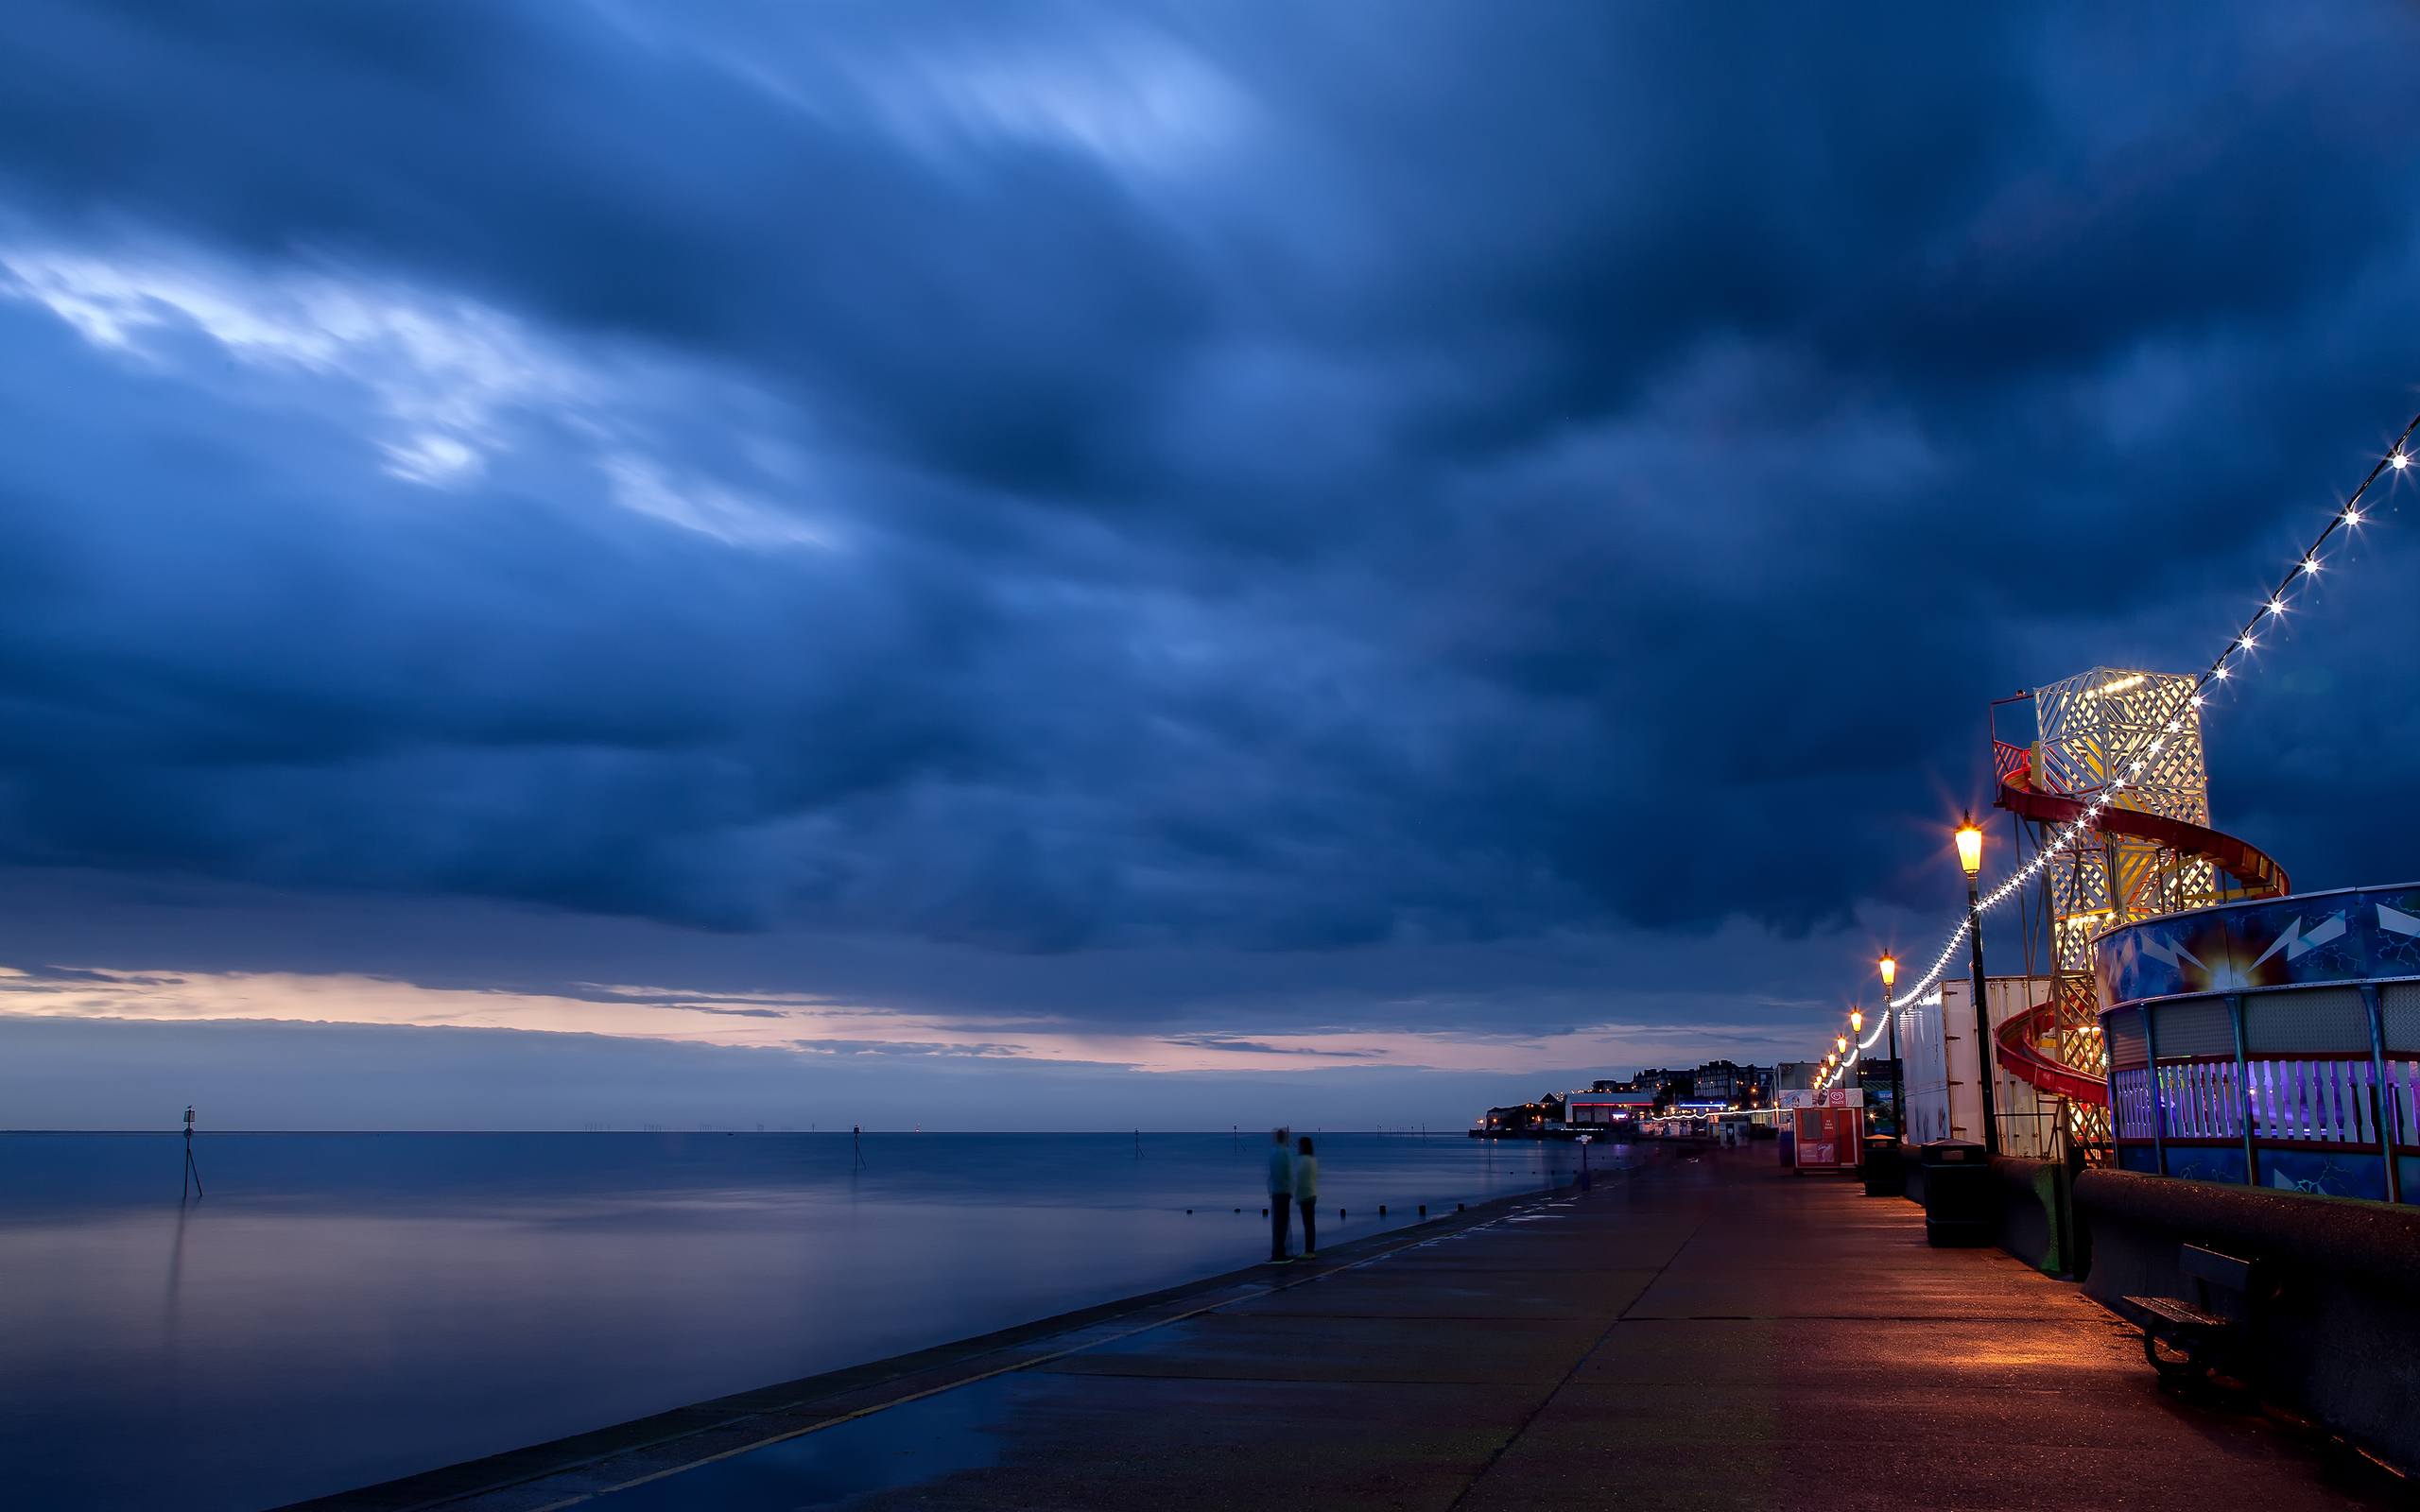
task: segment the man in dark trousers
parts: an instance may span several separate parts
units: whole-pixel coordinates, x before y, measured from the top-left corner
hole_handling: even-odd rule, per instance
[[[1287,1262],[1289,1211],[1294,1185],[1294,1161],[1288,1147],[1288,1130],[1281,1127],[1272,1130],[1272,1145],[1269,1154],[1267,1189],[1272,1223],[1272,1247],[1270,1261],[1274,1263]]]

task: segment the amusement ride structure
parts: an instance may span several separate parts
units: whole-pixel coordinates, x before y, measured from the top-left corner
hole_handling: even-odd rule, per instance
[[[2103,931],[2134,919],[2249,897],[2282,896],[2290,890],[2286,874],[2271,857],[2244,841],[2210,828],[2200,716],[2202,698],[2191,677],[2100,667],[2029,694],[2040,734],[2029,747],[1994,739],[1997,804],[2026,825],[2035,855],[2050,854],[2055,834],[2083,822],[2088,838],[2066,845],[2039,871],[2053,955],[2048,996],[1999,1025],[1996,1055],[2001,1070],[2064,1103],[2070,1139],[2091,1150],[2109,1144],[2107,1063],[2092,967],[2090,942]]]
[[[2253,844],[2211,827],[2200,715],[2207,704],[2242,669],[2263,636],[2320,577],[2332,541],[2364,524],[2363,501],[2380,477],[2409,470],[2415,415],[2219,656],[2199,674],[2174,675],[2130,668],[2096,668],[1995,704],[2031,703],[2037,738],[2022,744],[1993,737],[1996,804],[2022,827],[2028,859],[1975,903],[1924,974],[1903,991],[1895,991],[1896,961],[1884,957],[1886,1010],[1872,1035],[1842,1044],[1817,1083],[1818,1091],[1842,1078],[1905,1008],[1938,1000],[1936,987],[1990,909],[2012,899],[2039,900],[2026,935],[2030,951],[2047,921],[2050,953],[2047,993],[2000,1023],[1993,1037],[1997,1069],[2059,1106],[2062,1133],[2092,1159],[2105,1158],[2112,1145],[2110,1057],[2094,959],[2094,945],[2135,921],[2243,901],[2287,898],[2291,889],[2283,867]]]

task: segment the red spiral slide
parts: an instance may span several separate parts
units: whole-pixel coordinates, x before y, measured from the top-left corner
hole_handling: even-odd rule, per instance
[[[2096,831],[2151,842],[2160,848],[2204,860],[2236,881],[2239,897],[2277,897],[2291,890],[2287,874],[2274,859],[2239,838],[2197,824],[2110,804],[2092,814],[2085,799],[2033,789],[2027,748],[1995,741],[1995,755],[2000,784],[1995,804],[2026,819],[2054,828],[2084,818]],[[2044,1092],[2088,1104],[2107,1104],[2106,1080],[2078,1070],[2042,1053],[2039,1042],[2056,1028],[2056,999],[2034,1005],[2002,1024],[1996,1032],[2001,1068]]]

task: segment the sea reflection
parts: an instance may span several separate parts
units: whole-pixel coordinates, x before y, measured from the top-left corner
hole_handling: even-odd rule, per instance
[[[1216,1136],[867,1136],[861,1171],[841,1135],[221,1135],[196,1142],[211,1195],[179,1200],[175,1136],[0,1135],[0,1461],[10,1466],[10,1506],[248,1508],[343,1489],[755,1386],[951,1340],[1253,1262],[1266,1251],[1259,1144]],[[1322,1140],[1323,1209],[1329,1245],[1416,1214],[1567,1177],[1564,1151],[1490,1149],[1467,1140],[1329,1135]]]

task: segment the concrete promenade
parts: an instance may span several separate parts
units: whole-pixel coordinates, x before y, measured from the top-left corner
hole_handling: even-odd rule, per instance
[[[1497,1211],[1455,1231],[1385,1235],[1313,1266],[1265,1267],[1046,1329],[778,1388],[320,1504],[511,1512],[577,1504],[607,1512],[818,1507],[1091,1508],[1271,1506],[1506,1509],[1640,1502],[1664,1511],[1706,1507],[2330,1507],[2379,1504],[2386,1488],[2255,1414],[2176,1402],[2157,1390],[2132,1332],[2079,1293],[1994,1250],[1929,1249],[1915,1208],[1836,1179],[1789,1177],[1763,1145],[1651,1157],[1627,1178]]]

